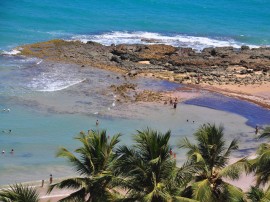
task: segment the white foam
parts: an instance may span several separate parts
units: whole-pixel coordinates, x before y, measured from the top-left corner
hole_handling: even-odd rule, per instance
[[[36,91],[47,92],[51,92],[58,91],[68,88],[72,86],[80,83],[84,81],[85,79],[81,80],[75,81],[55,81],[50,83],[46,82],[46,84],[41,88],[43,89],[36,89]]]
[[[28,87],[35,91],[43,91],[48,92],[59,91],[67,88],[80,83],[86,80],[86,79],[81,77],[75,70],[69,67],[56,65],[56,66],[45,67],[41,66],[40,69],[40,73],[36,75],[32,78],[30,82],[27,86]]]
[[[46,33],[55,37],[70,36],[74,35],[73,34],[66,32],[62,30],[57,30],[53,31],[44,32],[42,33]]]
[[[79,40],[85,43],[88,41],[92,41],[100,43],[104,45],[119,44],[164,44],[171,45],[177,47],[190,47],[199,50],[201,50],[207,47],[218,47],[231,46],[239,49],[243,45],[248,45],[243,43],[238,42],[233,39],[229,38],[212,38],[195,36],[181,35],[174,35],[168,36],[157,33],[147,32],[110,32],[99,35],[76,35],[70,38],[73,40]],[[259,46],[250,45],[248,46],[254,48]]]
[[[17,49],[14,49],[10,51],[3,51],[3,54],[8,55],[16,55],[20,53],[21,51]]]
[[[37,65],[41,63],[43,60],[41,60],[36,63]]]

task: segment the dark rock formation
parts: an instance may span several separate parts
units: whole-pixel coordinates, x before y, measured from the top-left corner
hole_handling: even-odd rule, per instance
[[[167,79],[177,82],[189,83],[230,84],[259,84],[265,81],[270,81],[269,73],[270,67],[270,48],[263,48],[251,49],[247,46],[242,46],[239,50],[231,47],[206,48],[201,52],[197,52],[190,48],[183,48],[160,44],[148,45],[137,44],[131,45],[118,45],[104,46],[95,42],[82,43],[78,41],[69,42],[61,40],[53,40],[51,41],[23,46],[22,54],[42,58],[46,60],[71,63],[75,63],[84,66],[92,66],[127,73],[131,76],[135,76],[141,72],[155,72],[158,78]]]

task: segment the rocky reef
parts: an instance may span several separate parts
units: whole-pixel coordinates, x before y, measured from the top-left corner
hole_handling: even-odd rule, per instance
[[[76,41],[52,40],[50,41],[27,45],[20,47],[22,55],[37,57],[51,61],[79,64],[82,67],[91,66],[121,72],[132,77],[138,74],[160,78],[180,83],[191,84],[203,83],[213,85],[220,84],[246,85],[251,84],[260,84],[270,81],[270,47],[253,48],[251,49],[247,46],[243,46],[238,49],[232,47],[206,48],[200,52],[198,52],[190,48],[184,48],[161,44],[147,45],[138,44],[132,45],[127,44],[106,46],[91,41],[84,43]]]
[[[130,83],[124,83],[120,85],[111,85],[110,87],[112,91],[116,96],[117,94],[117,102],[125,102],[123,103],[132,102],[167,102],[169,99],[168,95],[162,92],[157,92],[149,90],[141,90],[137,88],[137,85]]]

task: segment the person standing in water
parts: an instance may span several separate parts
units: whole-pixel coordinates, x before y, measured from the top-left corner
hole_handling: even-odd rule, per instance
[[[258,126],[256,124],[255,131],[256,136],[257,135],[259,130]]]
[[[99,121],[97,119],[96,121],[96,126],[100,125],[99,124]]]
[[[178,108],[177,107],[177,101],[174,101],[173,106],[174,109]]]
[[[50,180],[49,178],[50,184],[52,184],[53,180],[52,174],[50,174]]]

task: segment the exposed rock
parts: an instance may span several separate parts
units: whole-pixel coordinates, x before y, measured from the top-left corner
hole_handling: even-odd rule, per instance
[[[162,44],[146,45],[139,44],[131,45],[124,44],[118,45],[105,46],[95,42],[87,42],[86,44],[76,41],[51,40],[51,41],[22,46],[22,50],[21,54],[29,56],[37,57],[53,61],[79,64],[81,66],[91,66],[116,71],[120,71],[132,77],[138,74],[138,72],[156,72],[159,78],[171,80],[178,82],[193,83],[206,83],[216,81],[219,83],[243,83],[251,82],[256,84],[265,81],[269,81],[270,59],[270,48],[264,47],[255,49],[244,46],[238,49],[231,47],[206,48],[201,52],[197,52],[190,48],[180,48]],[[245,80],[248,75],[251,78],[255,77],[254,72],[261,72],[259,79]],[[173,74],[171,75],[163,75],[169,71]],[[237,81],[232,79],[238,77]]]
[[[111,90],[116,94],[118,98],[117,99],[118,102],[137,102],[139,101],[148,102],[164,101],[168,98],[160,92],[156,92],[148,90],[142,90],[144,91],[138,90],[136,89],[137,85],[130,83],[125,83],[123,84],[118,86],[114,85],[111,85]]]
[[[139,73],[135,70],[130,70],[132,71],[128,72],[128,76],[133,77],[137,75]]]

